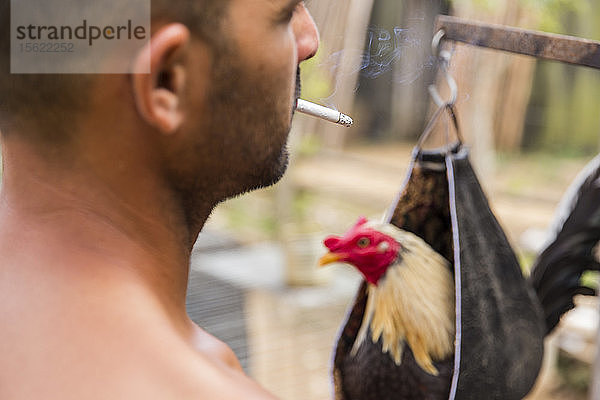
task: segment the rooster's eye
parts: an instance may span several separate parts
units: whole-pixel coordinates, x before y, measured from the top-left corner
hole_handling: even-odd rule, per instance
[[[368,238],[364,237],[357,241],[357,246],[360,248],[365,248],[370,245],[370,241]]]

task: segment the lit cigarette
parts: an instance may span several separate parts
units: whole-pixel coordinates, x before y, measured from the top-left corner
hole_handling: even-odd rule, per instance
[[[325,120],[339,124],[344,126],[349,127],[353,125],[353,119],[350,117],[338,111],[316,104],[301,99],[297,99],[297,104],[296,111],[320,118]]]

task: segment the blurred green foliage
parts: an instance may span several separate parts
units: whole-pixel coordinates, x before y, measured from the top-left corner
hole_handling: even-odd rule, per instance
[[[570,393],[575,392],[584,396],[588,391],[592,376],[592,372],[590,366],[576,359],[561,351],[558,355],[557,367],[559,374],[563,381],[563,389],[567,389]]]
[[[587,271],[582,275],[581,280],[581,284],[588,287],[598,290],[600,274],[598,271]]]
[[[555,153],[572,154],[597,154],[600,140],[600,100],[598,96],[600,89],[600,72],[585,67],[568,65],[549,61],[540,61],[537,66],[525,135],[526,148],[547,150]],[[556,33],[567,34],[590,39],[600,39],[600,4],[595,0],[524,0],[532,11],[539,15],[539,29]]]
[[[560,17],[570,13],[575,13],[579,14],[589,12],[590,5],[588,0],[512,0],[516,1],[523,12],[529,13],[536,16],[538,29],[551,32],[560,33],[565,33],[566,31]],[[494,13],[504,8],[506,0],[453,0],[452,3],[457,5],[466,6],[473,9],[479,13]]]
[[[537,29],[544,31],[556,33],[569,33],[561,17],[569,14],[582,15],[585,13],[589,13],[590,5],[587,0],[521,0],[521,5],[525,8],[526,12],[530,13],[536,16],[538,20],[538,25]]]

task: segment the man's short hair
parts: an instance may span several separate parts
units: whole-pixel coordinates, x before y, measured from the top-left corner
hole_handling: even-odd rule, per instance
[[[68,139],[75,119],[89,105],[88,96],[93,76],[88,74],[10,74],[10,0],[0,0],[0,129],[4,135],[10,134],[13,127],[25,124],[34,129],[27,129],[37,140],[56,143]],[[211,45],[217,45],[219,40],[220,24],[230,0],[151,0],[151,15],[152,23],[180,22],[186,25],[194,35],[203,39]]]

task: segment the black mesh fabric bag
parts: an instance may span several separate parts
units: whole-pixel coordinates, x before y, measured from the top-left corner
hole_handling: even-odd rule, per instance
[[[438,377],[416,376],[402,376],[402,365],[398,366],[381,349],[381,343],[364,342],[358,355],[352,356],[350,352],[362,320],[367,298],[366,283],[361,284],[338,341],[334,359],[334,380],[337,400],[413,399],[404,394],[406,385],[415,384],[425,385],[430,399],[471,400],[491,399],[514,400],[523,398],[531,389],[540,370],[543,353],[544,323],[541,310],[533,292],[523,276],[517,259],[501,227],[494,216],[469,161],[468,152],[460,140],[455,145],[432,151],[421,150],[421,144],[427,135],[427,129],[414,152],[408,174],[399,196],[392,206],[389,218],[392,224],[419,236],[453,264],[456,296],[456,337],[454,358],[436,365],[440,373]],[[447,106],[443,109],[448,111],[458,129],[453,108]],[[413,360],[407,356],[402,362]]]

